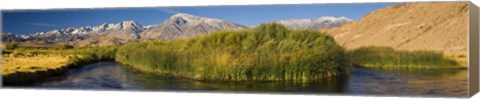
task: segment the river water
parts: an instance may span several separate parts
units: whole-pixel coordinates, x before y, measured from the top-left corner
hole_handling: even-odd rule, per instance
[[[220,81],[199,81],[182,78],[164,77],[156,75],[141,73],[119,63],[113,62],[96,62],[68,72],[62,75],[41,80],[29,85],[23,85],[20,87],[35,88],[64,89],[84,89],[115,90],[153,91],[174,91],[227,92],[254,93],[288,93],[311,94],[326,94],[349,95],[383,95],[406,96],[437,96],[466,97],[468,93],[467,70],[444,71],[440,72],[436,71],[429,72],[415,71],[417,72],[407,71],[393,71],[371,70],[359,68],[353,68],[351,75],[327,79],[321,81],[304,83],[283,81],[277,82],[269,82],[247,81],[236,82]]]

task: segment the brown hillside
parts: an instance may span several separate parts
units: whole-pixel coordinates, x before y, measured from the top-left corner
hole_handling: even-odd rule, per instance
[[[427,50],[442,51],[447,53],[451,53],[455,55],[461,55],[462,58],[467,52],[467,40],[468,18],[468,3],[464,2],[438,2],[434,3],[412,3],[402,4],[386,7],[370,13],[364,16],[361,20],[348,23],[339,27],[325,29],[321,29],[334,36],[337,42],[345,47],[349,50],[364,46],[388,46],[400,50]]]

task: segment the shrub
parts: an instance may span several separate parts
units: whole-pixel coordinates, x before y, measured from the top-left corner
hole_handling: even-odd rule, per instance
[[[5,49],[3,50],[13,50],[17,48],[18,46],[18,42],[13,41],[13,42],[6,43],[5,45]]]

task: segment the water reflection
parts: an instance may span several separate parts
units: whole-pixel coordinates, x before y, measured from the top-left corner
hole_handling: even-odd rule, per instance
[[[350,82],[348,86],[350,86],[348,93],[355,94],[389,95],[416,96],[466,96],[468,93],[468,87],[467,72],[466,70],[432,71],[406,71],[408,70],[393,71],[371,70],[355,68],[350,79]]]
[[[352,71],[352,75],[306,83],[300,82],[270,82],[248,81],[239,82],[217,81],[199,81],[181,78],[164,77],[142,73],[138,72],[118,63],[112,62],[97,62],[69,72],[64,75],[47,79],[33,84],[34,87],[43,88],[81,89],[111,89],[134,90],[153,90],[176,91],[197,91],[220,92],[251,92],[284,93],[330,94],[361,94],[384,95],[406,95],[410,96],[414,95],[431,96],[466,96],[468,91],[467,86],[467,74],[466,70],[439,71],[426,72],[416,71],[392,71],[374,70],[355,68]]]

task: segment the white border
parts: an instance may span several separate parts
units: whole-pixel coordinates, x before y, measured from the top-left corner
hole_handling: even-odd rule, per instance
[[[0,0],[0,10],[39,9],[51,9],[74,8],[104,8],[127,7],[148,7],[171,6],[195,6],[218,5],[250,5],[273,4],[297,4],[320,3],[357,3],[380,2],[403,2],[426,1],[453,1],[451,0],[363,0],[361,1],[351,0],[276,0]],[[177,92],[179,93],[171,92],[138,92],[116,91],[94,91],[50,90],[17,89],[0,89],[0,98],[3,99],[30,98],[30,99],[39,98],[87,99],[95,99],[100,98],[109,99],[113,98],[128,99],[159,98],[186,98],[199,99],[197,98],[220,99],[247,99],[251,98],[255,99],[259,98],[262,99],[290,99],[294,98],[301,99],[338,98],[339,99],[362,99],[366,98],[381,99],[398,99],[398,97],[372,96],[342,96],[334,95],[336,96],[322,95],[294,95],[248,94],[214,93],[193,93]],[[478,5],[479,5],[480,1],[471,1]],[[474,98],[480,99],[480,95],[476,95]],[[465,0],[455,0],[458,1],[467,1]],[[403,99],[407,97],[399,97]],[[408,98],[411,99],[417,99],[415,98]]]

